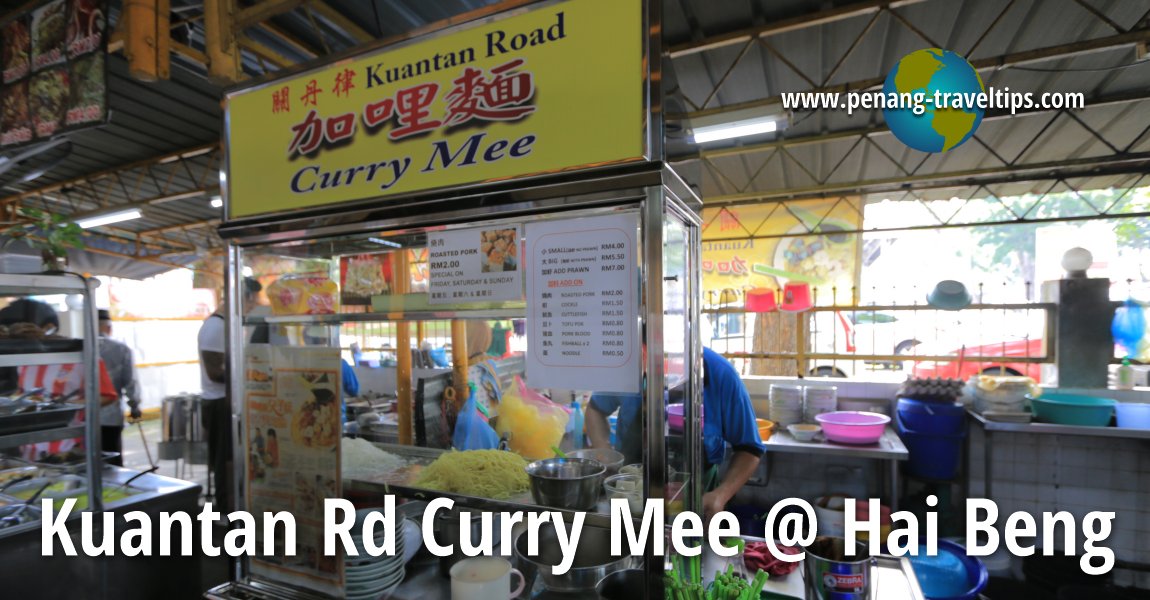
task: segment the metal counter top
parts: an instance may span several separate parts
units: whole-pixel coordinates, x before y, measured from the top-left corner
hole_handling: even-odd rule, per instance
[[[799,442],[785,429],[773,433],[765,443],[768,452],[780,452],[812,454],[886,460],[907,460],[909,456],[908,451],[892,427],[888,425],[879,441],[875,444],[863,445],[855,445],[843,444],[827,441],[821,432],[813,442]]]

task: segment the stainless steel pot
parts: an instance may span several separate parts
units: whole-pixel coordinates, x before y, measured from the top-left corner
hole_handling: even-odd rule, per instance
[[[576,458],[553,458],[532,462],[525,468],[530,479],[532,495],[536,503],[543,506],[576,510],[591,510],[595,508],[598,501],[606,469],[603,464],[595,460]]]
[[[611,532],[607,529],[596,527],[584,527],[576,549],[571,568],[563,575],[552,574],[552,568],[562,562],[563,558],[557,536],[553,528],[543,527],[539,533],[539,555],[527,556],[528,532],[521,533],[515,541],[515,552],[522,566],[534,571],[548,590],[559,592],[594,592],[599,581],[609,574],[632,567],[636,560],[629,555],[615,556],[610,555]]]

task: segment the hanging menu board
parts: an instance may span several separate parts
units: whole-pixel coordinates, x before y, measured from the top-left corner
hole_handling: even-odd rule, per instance
[[[42,141],[62,133],[105,123],[108,116],[105,67],[106,6],[104,0],[54,0],[0,25],[0,65],[3,71],[0,92],[0,147],[13,147]]]
[[[338,348],[282,347],[254,344],[247,347],[245,358],[245,409],[244,430],[246,510],[250,513],[287,511],[293,514],[297,527],[296,554],[288,557],[278,545],[276,555],[252,558],[252,574],[270,576],[277,580],[329,593],[342,593],[342,556],[325,556],[323,551],[323,499],[340,497],[341,379],[341,361]]]
[[[429,304],[437,304],[521,300],[523,287],[519,257],[520,231],[518,227],[489,227],[472,229],[428,233],[429,263]]]
[[[638,340],[637,219],[633,213],[600,217],[532,223],[526,226],[528,271],[527,284],[529,303],[527,324],[528,348],[525,371],[532,386],[587,390],[591,384],[597,392],[639,393],[641,351]]]

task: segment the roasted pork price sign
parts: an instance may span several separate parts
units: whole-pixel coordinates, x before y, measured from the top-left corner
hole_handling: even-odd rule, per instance
[[[106,3],[102,0],[54,0],[0,24],[0,66],[2,73],[0,98],[0,147],[11,147],[43,141],[61,133],[104,123],[107,118],[105,67]]]
[[[227,100],[229,218],[240,218],[405,193],[641,159],[644,153],[642,12],[639,0],[573,0],[545,3],[531,10],[347,61],[231,95]]]

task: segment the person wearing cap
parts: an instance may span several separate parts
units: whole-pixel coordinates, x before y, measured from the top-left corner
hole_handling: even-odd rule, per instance
[[[708,348],[703,348],[703,456],[706,474],[704,483],[703,512],[708,519],[721,511],[735,494],[754,475],[766,447],[760,438],[750,397],[736,370],[724,357]],[[641,462],[643,450],[642,425],[642,397],[636,394],[597,393],[592,395],[585,412],[585,431],[593,448],[611,448],[608,416],[618,410],[615,449],[624,454],[626,463]],[[727,458],[729,445],[731,452],[722,479],[716,479],[719,467]]]
[[[99,308],[98,315],[100,355],[119,398],[127,398],[132,423],[141,418],[141,412],[139,406],[140,402],[132,351],[127,345],[111,338],[112,322],[109,310]],[[104,451],[117,453],[116,457],[107,462],[122,467],[122,434],[124,423],[124,414],[121,402],[117,401],[101,408],[102,446]]]
[[[226,353],[226,319],[223,312],[224,307],[220,305],[214,313],[205,319],[199,331],[197,339],[201,370],[201,417],[208,443],[208,461],[214,483],[215,509],[225,513],[235,509],[231,505],[231,484],[229,462],[232,456],[232,409],[227,386]],[[244,315],[257,305],[258,295],[263,286],[254,278],[244,277],[242,289],[244,296],[241,303],[241,311]]]

